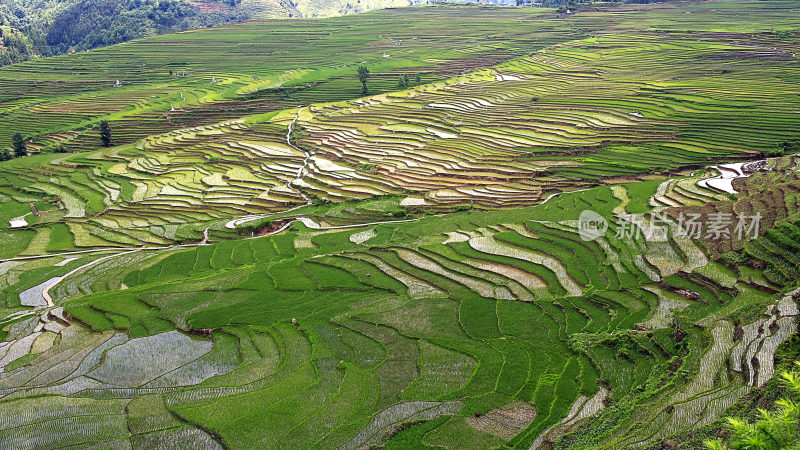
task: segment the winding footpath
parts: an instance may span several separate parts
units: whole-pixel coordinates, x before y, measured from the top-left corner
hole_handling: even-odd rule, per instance
[[[300,114],[308,106],[304,106],[299,108],[294,118],[289,125],[285,140],[288,146],[306,155],[302,165],[298,170],[294,179],[290,180],[286,183],[287,188],[294,190],[304,199],[306,203],[295,206],[285,210],[267,214],[260,214],[243,216],[232,220],[226,223],[225,227],[229,229],[234,229],[240,225],[248,222],[294,211],[304,207],[312,205],[312,201],[299,189],[292,184],[297,181],[301,181],[303,172],[308,166],[313,155],[307,151],[294,145],[291,141],[291,133],[297,122]],[[275,232],[286,230],[286,226]]]
[[[289,123],[288,130],[286,136],[286,143],[292,148],[306,154],[303,164],[298,170],[295,180],[287,182],[287,187],[291,188],[294,181],[300,180],[302,176],[302,172],[306,169],[312,156],[311,152],[309,152],[294,145],[291,141],[291,134],[294,126],[295,126],[300,114],[302,110],[308,107],[301,107],[297,112],[294,118],[290,124]],[[299,193],[308,201],[307,197],[303,193],[298,190]]]

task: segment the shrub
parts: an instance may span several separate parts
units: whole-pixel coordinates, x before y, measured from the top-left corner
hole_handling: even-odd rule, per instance
[[[268,228],[273,225],[273,221],[269,218],[262,218],[237,226],[236,230],[241,234],[249,234],[254,233],[258,231],[263,228]]]
[[[759,408],[760,418],[753,423],[743,419],[734,417],[727,418],[728,426],[732,433],[727,442],[719,440],[705,442],[707,448],[715,450],[729,449],[771,449],[798,448],[800,444],[800,405],[797,401],[800,396],[800,362],[795,362],[797,369],[790,371],[784,371],[781,375],[782,381],[790,395],[775,402],[776,409],[769,411]]]
[[[782,147],[782,151],[784,155],[796,154],[800,153],[800,139],[796,140],[792,140],[783,142]]]
[[[105,120],[100,122],[99,128],[100,138],[104,146],[108,147],[111,143],[112,140],[111,135],[111,129],[107,121]]]
[[[15,157],[20,157],[27,156],[28,154],[27,148],[24,137],[21,133],[17,132],[12,137],[12,145]]]

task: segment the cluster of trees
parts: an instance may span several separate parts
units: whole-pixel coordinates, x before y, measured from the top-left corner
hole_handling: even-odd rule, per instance
[[[62,53],[72,50],[82,50],[119,43],[138,37],[199,27],[215,25],[246,19],[245,15],[232,12],[201,12],[199,8],[185,1],[176,0],[84,0],[70,6],[61,12],[47,29],[46,42],[53,53]]]
[[[359,80],[362,86],[361,91],[362,95],[366,95],[369,91],[367,84],[367,80],[369,79],[370,75],[369,69],[365,66],[358,66],[358,74]],[[404,74],[399,76],[398,83],[398,88],[405,89],[409,87],[411,82],[408,74]],[[415,83],[417,84],[421,83],[421,74],[417,73],[415,77]]]
[[[800,154],[800,139],[785,141],[781,146],[782,155]]]
[[[410,80],[408,74],[403,74],[399,79],[398,83],[398,87],[402,89],[407,89],[410,85]],[[419,84],[421,81],[421,74],[417,73],[415,77],[415,83]]]
[[[28,156],[29,153],[25,137],[18,132],[13,134],[12,139],[12,145],[11,149],[0,149],[0,161],[7,161],[16,158]],[[111,129],[107,121],[104,120],[99,123],[99,136],[103,145],[107,147],[111,145],[112,141]],[[67,149],[63,143],[58,143],[53,146],[47,147],[41,150],[42,153],[67,153]]]
[[[14,28],[0,26],[0,66],[7,65],[31,59],[38,55],[31,40],[25,34]]]
[[[47,44],[54,53],[62,53],[72,50],[81,50],[118,43],[154,32],[171,31],[172,27],[186,28],[190,25],[184,21],[195,12],[193,6],[182,2],[146,0],[93,0],[79,2],[67,8],[59,14],[48,28],[45,38]]]
[[[20,133],[15,133],[12,137],[12,150],[6,149],[0,150],[0,161],[6,161],[11,159],[15,157],[23,157],[28,155],[28,151],[26,142],[24,136]]]

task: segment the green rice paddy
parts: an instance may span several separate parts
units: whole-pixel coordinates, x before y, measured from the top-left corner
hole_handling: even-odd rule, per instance
[[[565,17],[547,9],[440,6],[394,9],[319,21],[264,21],[150,38],[89,52],[27,62],[0,69],[0,146],[18,129],[31,138],[32,156],[0,163],[0,438],[3,447],[152,447],[165,442],[192,448],[606,448],[651,447],[719,420],[731,405],[772,379],[774,353],[796,330],[800,237],[800,155],[783,154],[782,145],[800,130],[800,65],[796,56],[800,2],[715,2],[595,7]],[[761,228],[744,239],[685,236],[685,216],[721,214],[761,216]],[[596,240],[584,240],[579,217],[589,209],[610,221]],[[728,192],[707,184],[734,162],[747,162]],[[110,121],[116,145],[102,149],[94,125],[101,118]],[[663,240],[644,236],[656,218],[671,229]],[[370,93],[362,97],[355,68],[368,65]],[[630,237],[617,217],[643,215]],[[420,72],[421,81],[398,91],[397,77]],[[58,141],[74,153],[40,151]]]

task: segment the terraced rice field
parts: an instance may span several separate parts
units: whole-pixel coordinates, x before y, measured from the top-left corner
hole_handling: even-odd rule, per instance
[[[791,138],[799,101],[793,83],[780,83],[780,78],[799,75],[796,59],[781,50],[763,50],[764,55],[730,40],[711,43],[699,39],[634,36],[609,36],[573,41],[498,66],[412,89],[349,101],[319,104],[154,135],[133,144],[78,157],[42,156],[38,167],[20,163],[2,170],[7,184],[58,200],[73,233],[78,235],[75,246],[158,244],[194,236],[212,221],[249,215],[255,217],[308,203],[309,197],[336,202],[382,195],[403,196],[415,206],[442,211],[470,205],[484,209],[527,205],[541,201],[553,193],[583,188],[617,179],[704,166],[710,160],[741,159],[778,151],[781,142]],[[290,143],[288,128],[292,126],[304,130]],[[647,65],[648,74],[642,73],[634,63]],[[69,179],[52,175],[70,171]],[[718,92],[724,78],[726,92]],[[736,70],[722,68],[735,63]]]
[[[374,74],[369,83],[373,93],[395,89],[399,73],[421,73],[424,82],[444,79],[452,75],[496,63],[571,38],[575,33],[565,24],[548,20],[553,15],[530,9],[523,12],[495,9],[488,13],[478,8],[442,8],[393,9],[325,20],[269,20],[154,37],[84,53],[34,61],[0,70],[0,95],[5,113],[0,120],[0,145],[9,145],[11,133],[19,131],[42,145],[63,140],[70,149],[85,150],[101,146],[91,133],[81,131],[103,119],[110,120],[117,143],[129,143],[156,132],[210,124],[251,114],[284,109],[298,104],[355,98],[361,95],[355,68],[367,63]],[[515,29],[515,34],[496,37],[493,29]]]
[[[39,154],[0,163],[0,410],[0,443],[5,447],[152,447],[165,442],[192,448],[420,448],[655,447],[676,434],[715,422],[737,401],[774,377],[774,354],[797,331],[800,236],[799,155],[781,153],[800,125],[800,64],[791,49],[797,45],[800,2],[722,2],[604,7],[559,17],[552,10],[445,6],[391,10],[322,21],[258,22],[155,38],[77,55],[35,61],[2,69],[3,128],[34,117],[26,131],[41,145],[58,139],[85,153]],[[720,213],[761,217],[760,227],[741,238],[691,234],[686,216],[709,220]],[[120,144],[100,150],[85,125],[109,117]],[[354,70],[364,59],[372,72],[372,94],[361,98]],[[609,221],[595,239],[585,239],[585,209]],[[397,91],[397,74],[423,72],[422,82]],[[125,80],[122,88],[100,87],[102,78]],[[738,163],[735,179],[726,178],[725,163]]]

